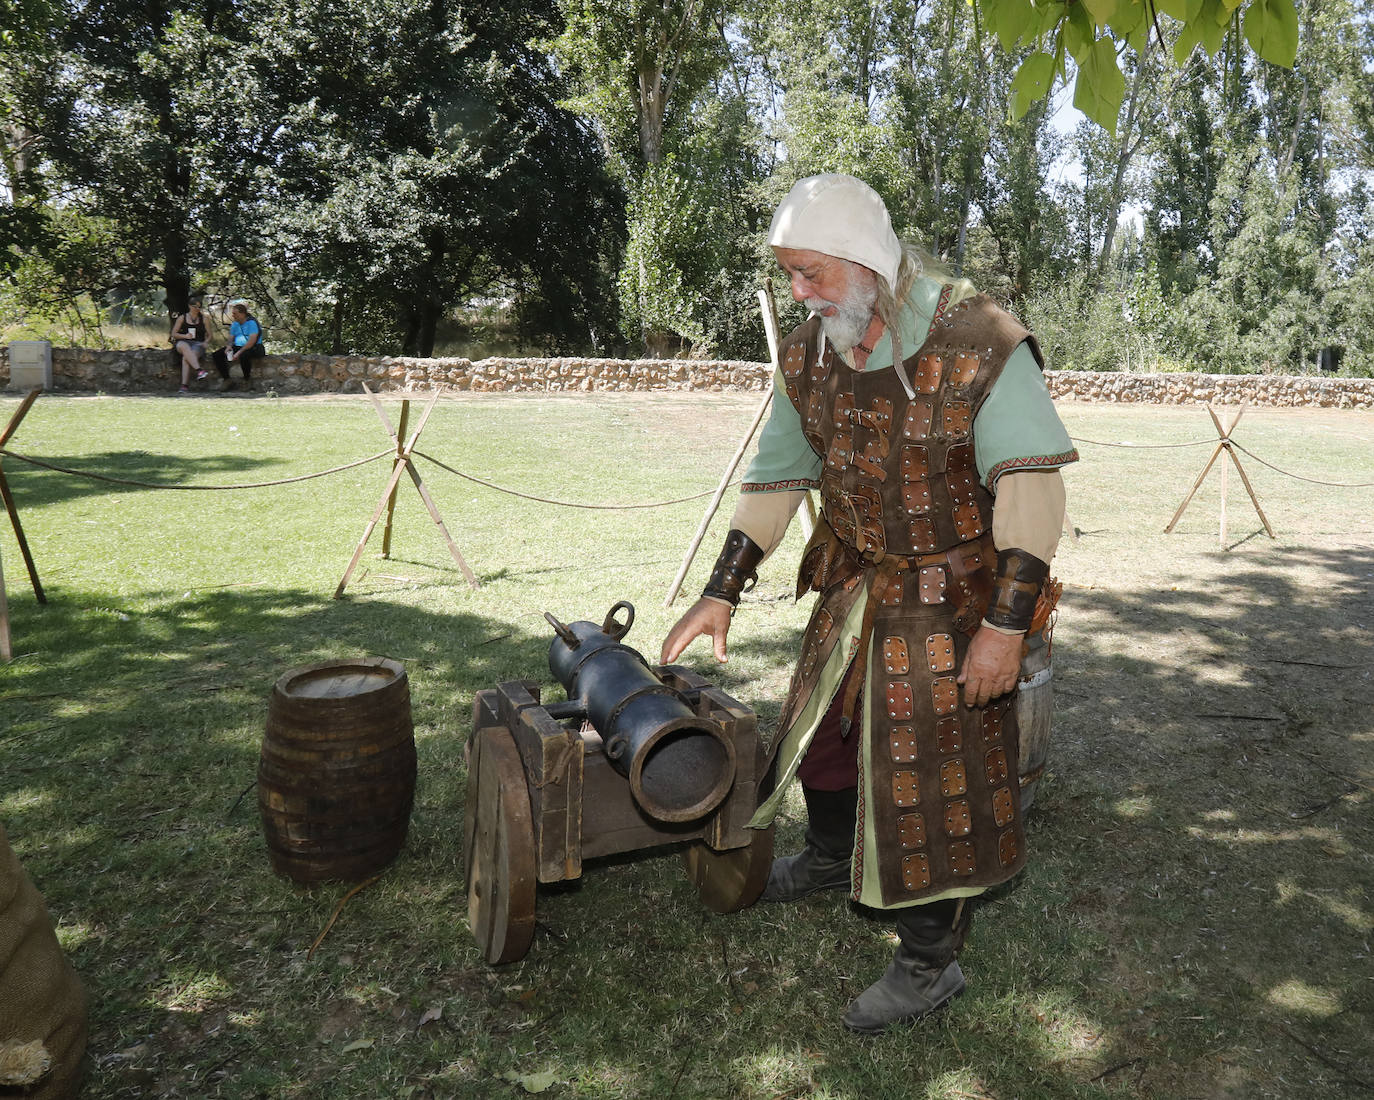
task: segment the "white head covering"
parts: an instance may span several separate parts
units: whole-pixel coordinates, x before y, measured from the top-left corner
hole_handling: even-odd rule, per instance
[[[768,240],[771,246],[813,251],[856,262],[884,277],[894,289],[901,258],[901,248],[883,200],[870,186],[855,177],[841,174],[824,174],[803,178],[797,182],[775,212],[770,227]]]

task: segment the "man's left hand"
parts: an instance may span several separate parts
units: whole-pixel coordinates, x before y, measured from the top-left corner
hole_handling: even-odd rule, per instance
[[[969,707],[986,705],[990,700],[1010,692],[1016,685],[1020,668],[1023,635],[1001,633],[984,625],[980,627],[971,642],[958,677],[958,682],[964,685],[964,704]]]

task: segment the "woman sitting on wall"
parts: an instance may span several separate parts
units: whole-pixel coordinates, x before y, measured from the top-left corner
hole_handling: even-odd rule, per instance
[[[182,359],[180,393],[189,392],[189,381],[193,370],[197,379],[207,378],[207,371],[202,368],[201,358],[206,346],[208,336],[207,321],[202,312],[200,297],[192,297],[189,301],[187,312],[179,316],[174,323],[170,338]]]
[[[213,361],[221,377],[220,391],[232,390],[234,383],[230,377],[229,364],[237,361],[241,368],[244,390],[252,390],[251,371],[252,361],[266,355],[261,326],[256,319],[250,315],[246,300],[238,299],[230,303],[232,321],[230,327],[230,341],[224,348],[214,352]]]

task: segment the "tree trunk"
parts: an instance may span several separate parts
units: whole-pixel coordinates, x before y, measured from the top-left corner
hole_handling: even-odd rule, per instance
[[[408,311],[406,333],[403,355],[425,358],[432,357],[436,338],[437,324],[443,313],[444,303],[436,289],[447,252],[446,243],[442,230],[430,231],[427,242],[427,257],[418,274],[417,285],[423,288],[415,307]]]
[[[344,312],[343,298],[341,294],[335,299],[331,327],[331,355],[343,355],[342,328]]]
[[[1146,51],[1140,55],[1130,90],[1125,123],[1122,129],[1109,196],[1109,202],[1102,230],[1103,235],[1096,266],[1096,281],[1100,285],[1110,259],[1121,208],[1125,199],[1125,175],[1144,138],[1146,122],[1141,113],[1141,105],[1146,97],[1142,93],[1147,82],[1150,53]]]

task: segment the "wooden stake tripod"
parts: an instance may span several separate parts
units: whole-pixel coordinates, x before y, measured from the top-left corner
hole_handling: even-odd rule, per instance
[[[20,522],[16,505],[3,470],[3,455],[0,455],[0,495],[14,531],[38,603],[45,604],[46,598]],[[2,564],[0,562],[0,660],[10,661],[12,652],[7,599]],[[3,430],[0,434],[0,451],[14,433],[41,392],[41,388],[35,388],[28,393]]]
[[[1217,430],[1220,441],[1187,495],[1163,531],[1170,534],[1217,460],[1224,451],[1235,466],[1246,491],[1269,537],[1277,538],[1260,505],[1257,497],[1233,448],[1231,436],[1246,408],[1243,402],[1225,427],[1217,414],[1209,404],[1207,410]],[[1223,463],[1220,473],[1221,481],[1221,494],[1219,532],[1219,543],[1222,550],[1226,550],[1227,524],[1227,466]]]
[[[413,464],[412,454],[419,437],[439,397],[437,389],[424,410],[412,435],[403,442],[409,416],[409,400],[403,400],[398,428],[394,429],[383,407],[373,391],[364,384],[364,388],[396,448],[391,476],[334,594],[334,598],[340,599],[384,510],[387,518],[383,538],[382,558],[389,558],[395,501],[402,473],[408,473],[435,524],[443,535],[449,550],[472,589],[481,587],[456,546],[428,491]]]

